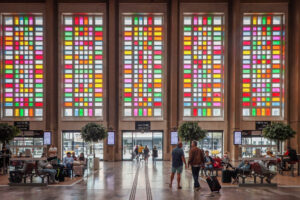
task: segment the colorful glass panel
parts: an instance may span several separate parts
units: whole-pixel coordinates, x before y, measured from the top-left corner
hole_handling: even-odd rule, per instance
[[[162,117],[163,113],[163,90],[164,52],[163,16],[158,14],[154,15],[144,15],[127,15],[123,17],[123,28],[122,32],[123,42],[123,61],[122,65],[123,75],[123,101],[124,117]]]
[[[242,107],[242,115],[245,117],[283,117],[284,88],[283,79],[284,77],[285,35],[284,16],[280,14],[269,15],[263,14],[243,15],[243,25],[242,30],[243,34],[242,45]]]
[[[63,84],[63,108],[64,112],[63,113],[64,117],[103,117],[103,111],[103,50],[104,52],[103,43],[103,15],[77,14],[70,14],[72,15],[63,14]]]
[[[182,51],[183,59],[183,117],[219,118],[223,118],[224,100],[224,19],[223,15],[184,14],[183,25],[183,47]]]
[[[43,116],[44,90],[44,41],[43,16],[39,14],[2,14],[2,33],[3,65],[2,69],[3,75],[3,118],[19,118],[24,117],[34,119],[41,119]]]

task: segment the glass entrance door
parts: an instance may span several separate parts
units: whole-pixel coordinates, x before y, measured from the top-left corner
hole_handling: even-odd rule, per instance
[[[136,145],[141,145],[144,147],[147,145],[149,149],[151,154],[152,154],[152,150],[155,145],[158,150],[158,159],[162,159],[163,155],[163,132],[143,132],[145,133],[139,132],[132,132],[127,131],[123,132],[123,160],[132,160],[132,154],[134,150]]]

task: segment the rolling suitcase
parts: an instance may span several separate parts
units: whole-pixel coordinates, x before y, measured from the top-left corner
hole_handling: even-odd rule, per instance
[[[232,171],[228,170],[222,170],[222,183],[231,183],[232,173]]]
[[[206,179],[206,180],[208,184],[211,191],[212,192],[219,192],[219,191],[221,188],[221,186],[216,176],[211,176]]]

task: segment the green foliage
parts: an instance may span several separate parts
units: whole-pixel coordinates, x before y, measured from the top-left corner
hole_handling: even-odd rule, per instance
[[[0,123],[0,140],[4,145],[4,143],[8,143],[10,141],[20,133],[20,131],[17,127],[10,125],[6,123]]]
[[[206,130],[202,129],[199,126],[197,122],[185,122],[179,127],[179,131],[178,129],[179,136],[182,140],[191,142],[191,141],[195,140],[197,141],[201,140],[206,137]]]
[[[272,123],[263,129],[263,136],[269,139],[281,141],[284,141],[293,137],[296,133],[290,126],[285,124],[281,122],[272,122]]]
[[[107,137],[107,131],[105,127],[103,125],[94,123],[87,123],[81,130],[81,135],[84,141],[87,142],[99,142],[97,141],[102,140]]]

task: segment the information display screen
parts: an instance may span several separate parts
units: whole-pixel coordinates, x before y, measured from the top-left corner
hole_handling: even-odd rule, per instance
[[[242,143],[242,132],[240,131],[234,131],[234,145],[241,145]]]
[[[171,145],[177,145],[178,143],[178,132],[171,132]]]
[[[114,145],[115,143],[115,132],[108,132],[108,136],[107,143],[109,145]]]
[[[52,140],[51,135],[52,135],[50,131],[46,131],[45,133],[44,131],[44,138],[43,136],[44,141],[44,145],[51,145],[51,138]]]

